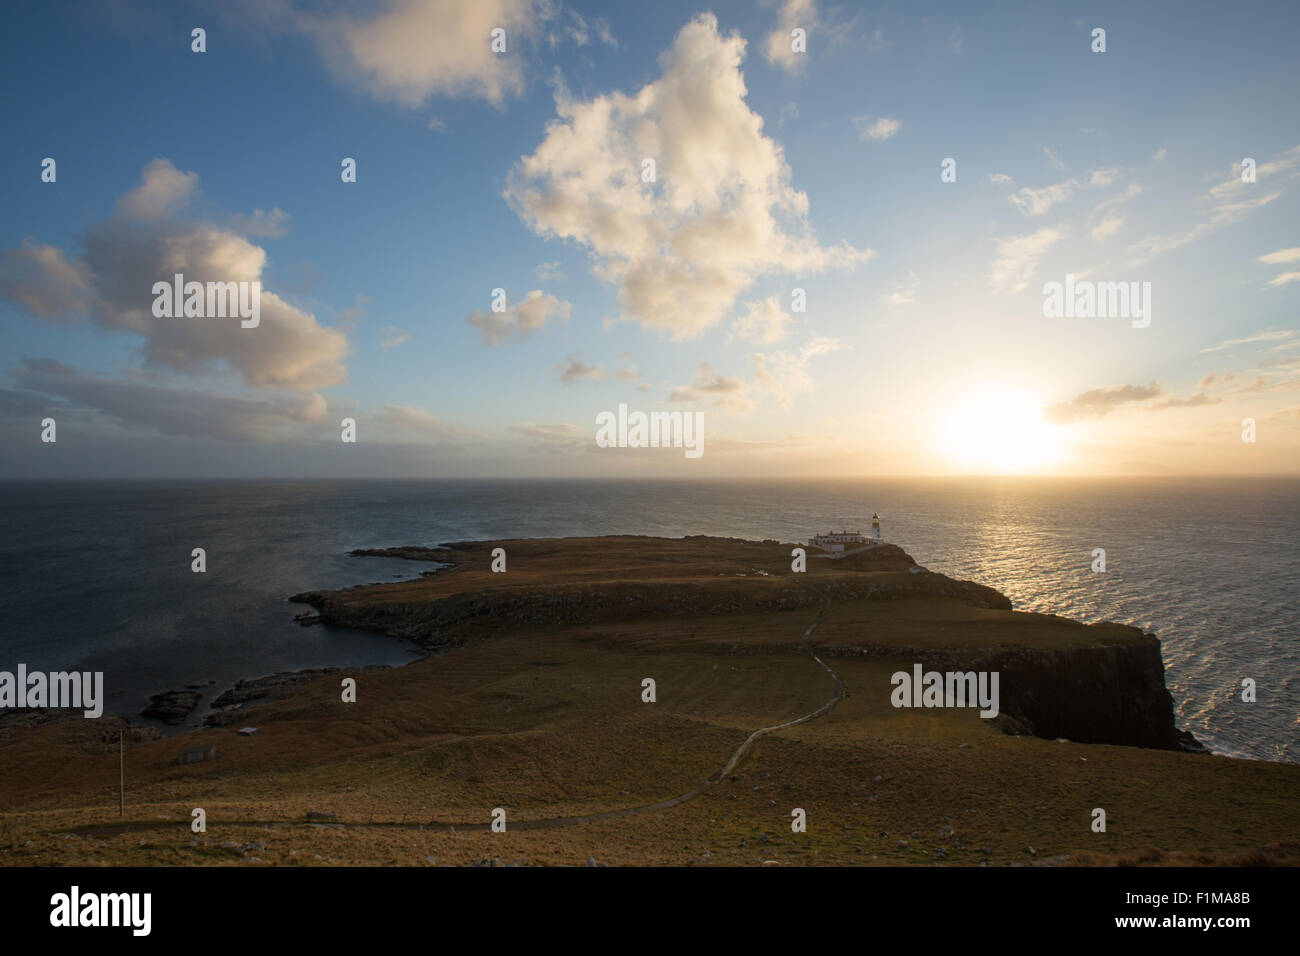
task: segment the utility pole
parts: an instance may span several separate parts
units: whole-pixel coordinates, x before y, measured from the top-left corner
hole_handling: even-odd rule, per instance
[[[119,774],[120,790],[119,813],[120,817],[124,816],[124,733],[120,728],[119,733]]]

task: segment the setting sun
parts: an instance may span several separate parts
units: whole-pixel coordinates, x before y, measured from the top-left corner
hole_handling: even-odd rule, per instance
[[[956,467],[970,471],[996,473],[1036,472],[1061,461],[1065,453],[1059,429],[1045,422],[1042,416],[1042,405],[1032,394],[1023,390],[1000,385],[988,385],[972,390],[940,412],[936,436],[939,455]]]

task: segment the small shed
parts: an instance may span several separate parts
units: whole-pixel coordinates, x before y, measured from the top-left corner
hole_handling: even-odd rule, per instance
[[[203,747],[199,747],[187,749],[181,752],[177,757],[175,763],[183,765],[214,759],[216,756],[216,749],[215,745],[210,745]]]

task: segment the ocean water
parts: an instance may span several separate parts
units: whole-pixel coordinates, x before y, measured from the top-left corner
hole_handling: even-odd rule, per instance
[[[1295,763],[1300,695],[1300,481],[1289,479],[995,479],[989,478],[804,482],[462,481],[25,482],[0,484],[0,671],[25,663],[33,670],[103,670],[107,711],[136,715],[153,693],[211,680],[214,694],[237,679],[304,667],[403,663],[413,658],[412,645],[379,635],[292,623],[307,608],[285,600],[300,591],[415,576],[425,565],[388,559],[348,557],[352,548],[495,538],[616,534],[708,534],[802,542],[815,532],[865,527],[873,510],[881,513],[884,536],[932,570],[994,586],[1022,609],[1134,624],[1160,637],[1179,724],[1218,753]],[[207,573],[191,573],[191,549],[206,549]],[[1257,681],[1257,702],[1240,701],[1242,678]],[[1091,572],[1094,548],[1105,548],[1107,571]]]

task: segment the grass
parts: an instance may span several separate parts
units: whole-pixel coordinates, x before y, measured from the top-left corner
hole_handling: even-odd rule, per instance
[[[337,592],[336,598],[356,605],[418,606],[471,591],[547,588],[547,582],[615,590],[674,580],[693,600],[655,616],[636,604],[579,624],[521,626],[488,620],[464,629],[461,648],[398,668],[358,671],[358,702],[342,704],[338,677],[324,677],[248,715],[261,733],[244,739],[226,727],[128,746],[126,830],[119,827],[114,719],[57,721],[0,738],[0,864],[153,865],[440,865],[492,860],[538,864],[755,865],[771,860],[788,865],[1296,864],[1298,767],[1124,746],[1068,744],[1007,734],[969,710],[896,710],[888,704],[889,676],[918,648],[980,653],[1006,647],[1061,648],[1147,640],[1132,629],[991,609],[948,597],[834,601],[813,639],[822,648],[874,647],[875,655],[827,657],[845,683],[846,697],[829,715],[762,739],[733,774],[693,801],[666,810],[550,829],[520,829],[519,822],[640,806],[687,791],[714,774],[751,731],[814,710],[829,698],[833,681],[801,650],[800,637],[819,609],[815,603],[783,610],[755,606],[787,588],[917,580],[888,560],[882,570],[811,561],[808,578],[791,581],[787,546],[625,539],[507,543],[508,574],[487,572],[491,543],[456,552],[460,568],[424,580]],[[169,764],[179,749],[209,743],[217,744],[217,760],[181,767]],[[206,809],[209,832],[194,835],[188,825],[192,807]],[[507,809],[507,833],[485,831],[493,807]],[[807,833],[790,832],[791,809],[807,810]],[[1107,810],[1107,833],[1091,832],[1092,809]],[[656,680],[657,702],[640,700],[644,677]],[[307,823],[308,811],[334,813],[338,821]],[[432,822],[463,824],[454,832],[429,827]]]

